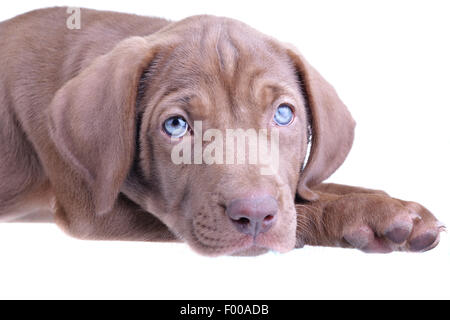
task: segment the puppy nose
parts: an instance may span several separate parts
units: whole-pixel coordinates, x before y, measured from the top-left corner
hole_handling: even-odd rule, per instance
[[[233,224],[239,232],[255,237],[259,234],[267,231],[275,224],[278,207],[277,201],[271,196],[262,196],[257,197],[232,200],[226,209],[226,212]]]

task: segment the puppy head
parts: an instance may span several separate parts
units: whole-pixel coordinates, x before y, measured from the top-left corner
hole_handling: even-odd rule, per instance
[[[172,232],[189,243],[198,252],[209,255],[232,254],[255,254],[270,250],[285,252],[294,247],[296,238],[296,216],[294,200],[297,191],[305,200],[314,200],[316,196],[310,188],[324,180],[342,163],[351,145],[353,129],[352,119],[330,85],[294,50],[234,20],[205,16],[187,19],[170,25],[157,33],[145,38],[134,38],[123,41],[110,53],[98,59],[78,77],[78,84],[69,84],[59,92],[51,108],[52,137],[58,150],[90,193],[82,199],[85,214],[108,214],[120,192],[165,223]],[[303,168],[306,158],[310,130],[313,134],[311,152],[307,166]],[[73,202],[58,198],[65,210],[73,210]],[[67,95],[74,97],[71,104],[67,102]],[[68,124],[67,114],[73,114]],[[77,189],[67,184],[63,188]]]

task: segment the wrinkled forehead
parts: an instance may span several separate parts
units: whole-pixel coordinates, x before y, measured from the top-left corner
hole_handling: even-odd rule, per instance
[[[268,38],[244,24],[223,19],[219,19],[195,28],[195,32],[185,33],[183,41],[172,50],[167,58],[164,72],[171,80],[168,91],[178,91],[177,100],[191,105],[190,112],[197,114],[197,118],[208,118],[217,113],[217,108],[231,108],[227,115],[238,117],[242,113],[268,107],[278,99],[287,96],[294,100],[299,100],[298,80],[292,64],[285,53],[271,43]]]

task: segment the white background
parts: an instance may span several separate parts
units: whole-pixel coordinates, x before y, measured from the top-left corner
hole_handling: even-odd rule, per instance
[[[264,32],[296,45],[308,59],[335,87],[358,123],[354,148],[344,165],[330,180],[334,182],[384,189],[394,196],[423,203],[446,225],[450,225],[449,199],[450,163],[450,4],[446,1],[239,1],[172,1],[168,0],[152,1],[91,1],[69,1],[68,5],[120,11],[178,19],[191,15],[207,13],[237,18]],[[307,248],[282,255],[271,253],[257,258],[204,258],[192,252],[187,246],[149,243],[101,242],[80,241],[68,237],[54,225],[22,224],[1,224],[0,229],[0,298],[99,298],[214,299],[387,298],[450,298],[450,255],[448,234],[443,234],[440,247],[425,254],[396,253],[388,255],[368,255],[352,250],[321,248]],[[24,1],[14,0],[0,3],[0,21],[36,8],[64,4],[56,1]]]

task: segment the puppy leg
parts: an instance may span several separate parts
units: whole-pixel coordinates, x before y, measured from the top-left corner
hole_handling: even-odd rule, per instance
[[[38,210],[8,221],[6,222],[17,223],[50,223],[54,222],[52,212],[49,210]]]
[[[381,191],[345,186],[328,184],[322,185],[314,189],[320,194],[320,200],[313,202],[296,204],[298,215],[298,247],[307,244],[312,245],[350,247],[359,249],[365,252],[376,253],[388,253],[394,251],[407,251],[418,252],[430,250],[439,243],[439,233],[445,229],[428,210],[417,203],[404,201],[393,198]]]
[[[48,191],[50,187],[44,172],[39,163],[38,157],[18,124],[18,121],[6,106],[6,102],[2,103],[2,95],[4,95],[0,87],[0,197],[0,221],[2,222],[11,220],[22,217],[37,209],[48,206]]]
[[[65,232],[74,237],[82,239],[95,240],[143,241],[179,241],[175,235],[158,219],[151,214],[143,210],[125,197],[121,195],[112,210],[104,214],[91,217],[76,217],[68,216],[62,208],[56,204],[55,213],[55,221]]]

